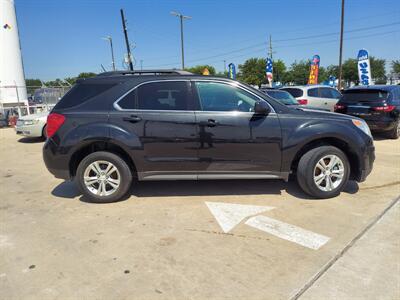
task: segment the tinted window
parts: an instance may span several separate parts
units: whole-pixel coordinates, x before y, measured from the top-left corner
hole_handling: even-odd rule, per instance
[[[388,92],[380,90],[373,90],[353,89],[355,90],[350,90],[344,91],[341,101],[346,102],[380,102],[387,99],[388,95]]]
[[[116,85],[114,84],[88,84],[83,83],[79,84],[76,84],[58,103],[55,107],[57,109],[63,109],[72,107],[80,104],[92,98],[101,94]]]
[[[118,106],[119,106],[123,109],[133,109],[135,108],[136,94],[136,89],[134,90],[125,96],[119,101],[118,102]]]
[[[341,97],[341,93],[335,89],[331,89],[331,91],[333,98],[338,99]]]
[[[303,95],[303,90],[296,88],[285,88],[281,89],[284,90],[290,93],[293,97],[297,98],[298,97],[302,97]]]
[[[267,90],[266,93],[273,98],[286,105],[297,105],[298,103],[294,97],[289,93],[285,91],[279,90]]]
[[[201,105],[203,111],[239,111],[248,112],[253,111],[254,106],[258,99],[258,98],[247,92],[243,90],[233,86],[226,84],[214,82],[195,82],[197,89]]]
[[[319,97],[319,93],[318,90],[320,89],[316,88],[311,88],[313,89],[309,89],[307,92],[307,95],[311,97]]]
[[[137,109],[160,110],[188,110],[188,83],[184,81],[166,81],[164,82],[158,82],[143,84],[137,88]]]
[[[320,94],[320,97],[325,98],[334,98],[332,91],[332,89],[328,88],[320,88],[319,90]]]

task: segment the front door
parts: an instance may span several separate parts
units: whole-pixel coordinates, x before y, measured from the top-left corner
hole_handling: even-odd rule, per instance
[[[233,178],[237,176],[242,177],[273,177],[280,172],[281,162],[281,131],[277,115],[273,111],[267,116],[256,116],[253,111],[254,104],[261,99],[238,84],[220,81],[199,80],[192,83],[193,89],[197,96],[201,108],[195,112],[199,135],[198,148],[198,154],[200,161],[199,179],[204,178]]]
[[[117,102],[116,109],[110,113],[110,122],[131,133],[138,140],[136,144],[133,140],[126,142],[134,144],[130,149],[132,156],[136,159],[135,163],[138,173],[139,179],[143,180],[152,179],[169,179],[190,178],[195,179],[198,166],[197,147],[197,136],[194,111],[191,107],[190,82],[186,80],[166,80],[160,81],[148,82],[140,85]]]

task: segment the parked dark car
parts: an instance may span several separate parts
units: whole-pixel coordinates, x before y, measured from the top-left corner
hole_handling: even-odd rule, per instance
[[[288,92],[284,90],[282,90],[271,88],[261,88],[260,90],[269,96],[283,104],[289,107],[297,109],[305,109],[316,110],[329,111],[329,109],[326,109],[318,107],[307,105],[300,105],[296,99]]]
[[[79,81],[59,102],[48,117],[47,126],[48,138],[43,149],[44,160],[48,170],[58,178],[75,179],[83,194],[91,202],[108,202],[120,200],[129,191],[133,177],[140,180],[261,179],[282,179],[287,181],[291,173],[296,174],[299,185],[307,193],[318,198],[334,197],[342,191],[349,179],[363,181],[371,171],[374,159],[373,139],[365,122],[357,118],[326,112],[313,112],[291,109],[251,87],[230,79],[190,75],[177,71],[155,71],[146,73],[114,72],[101,74],[96,77]]]
[[[387,137],[394,139],[398,139],[400,135],[400,86],[396,85],[373,85],[371,86],[358,86],[344,90],[341,98],[335,107],[335,112],[346,114],[364,119],[367,123],[372,131],[385,133]]]

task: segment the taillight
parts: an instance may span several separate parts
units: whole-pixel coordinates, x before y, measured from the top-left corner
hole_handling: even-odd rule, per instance
[[[306,99],[297,99],[297,102],[301,105],[307,105],[308,104],[308,100]]]
[[[373,107],[373,110],[383,112],[390,112],[392,111],[397,107],[392,105],[387,105],[385,106]]]
[[[50,138],[53,136],[65,121],[65,116],[57,113],[52,113],[48,115],[47,120],[46,131],[47,129],[47,137]]]
[[[334,106],[334,111],[344,110],[346,106],[345,105],[337,104]]]

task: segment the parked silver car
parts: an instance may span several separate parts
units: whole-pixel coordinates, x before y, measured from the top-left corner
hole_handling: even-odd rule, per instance
[[[328,110],[333,112],[335,104],[340,100],[341,94],[338,90],[332,87],[327,86],[323,85],[311,85],[307,86],[291,86],[280,88],[290,93],[294,97],[295,97],[299,104],[303,105],[307,105],[324,109]]]
[[[46,129],[47,117],[50,112],[43,112],[35,114],[28,115],[18,118],[15,128],[17,134],[29,137],[41,137],[46,138]]]

